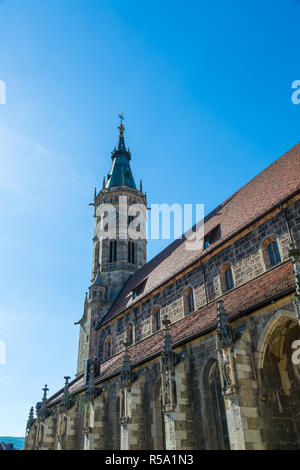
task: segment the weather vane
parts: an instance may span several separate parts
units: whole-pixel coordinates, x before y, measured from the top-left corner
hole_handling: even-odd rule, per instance
[[[120,112],[118,116],[121,121],[121,124],[125,119],[123,112]]]

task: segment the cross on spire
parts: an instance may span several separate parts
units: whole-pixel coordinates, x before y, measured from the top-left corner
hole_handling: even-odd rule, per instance
[[[137,189],[135,183],[129,163],[131,159],[131,155],[130,150],[126,148],[124,134],[125,128],[123,123],[125,118],[122,112],[117,116],[120,120],[120,125],[118,126],[119,134],[118,145],[113,150],[111,154],[112,161],[113,161],[111,169],[107,177],[107,181],[102,183],[105,189],[111,188],[119,186],[126,186],[131,188],[135,190]]]
[[[46,399],[47,397],[47,393],[49,390],[48,385],[47,387],[47,383],[44,388],[42,390],[44,393],[43,398]]]
[[[120,112],[119,115],[118,115],[122,123],[123,120],[125,120],[125,117],[123,113],[124,112]]]
[[[120,138],[122,137],[123,139],[124,135],[125,127],[124,128],[123,122],[125,119],[123,112],[120,112],[118,116],[121,122],[120,126],[118,128],[120,132]]]

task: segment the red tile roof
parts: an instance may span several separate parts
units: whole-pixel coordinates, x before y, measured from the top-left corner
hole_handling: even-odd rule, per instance
[[[273,268],[269,271],[237,288],[234,289],[221,297],[224,302],[224,306],[230,318],[242,314],[248,309],[269,299],[294,287],[294,280],[293,267],[290,260]],[[195,312],[172,324],[170,328],[170,332],[174,346],[178,345],[182,342],[186,342],[194,336],[199,336],[209,329],[216,327],[217,311],[217,299]],[[133,346],[129,349],[130,358],[133,366],[153,357],[161,353],[163,342],[163,331],[160,331],[155,334],[148,337]],[[102,363],[100,367],[100,376],[97,382],[101,381],[115,374],[120,372],[123,362],[123,351],[117,355]],[[71,383],[69,393],[76,393],[85,388],[84,387],[83,377],[81,376]],[[49,399],[48,405],[53,405],[61,399],[63,394],[63,388],[59,392]]]
[[[244,228],[258,219],[284,201],[300,191],[300,143],[299,143],[250,181],[208,215],[204,220],[204,229],[206,234],[210,233],[214,228],[220,225],[220,238],[209,246],[208,250],[186,250],[186,240],[176,240],[129,278],[127,282],[104,319],[105,322],[125,309],[131,306],[174,276],[230,238]],[[132,300],[132,291],[145,277],[147,279],[142,293]]]

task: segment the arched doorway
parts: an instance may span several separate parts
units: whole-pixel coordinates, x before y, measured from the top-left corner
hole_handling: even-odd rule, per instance
[[[260,412],[263,419],[262,437],[268,449],[277,449],[281,450],[290,449],[300,449],[300,427],[299,423],[300,413],[300,364],[296,364],[294,352],[295,342],[300,340],[300,329],[297,321],[287,316],[281,316],[270,327],[265,335],[261,350],[259,361],[259,402]]]

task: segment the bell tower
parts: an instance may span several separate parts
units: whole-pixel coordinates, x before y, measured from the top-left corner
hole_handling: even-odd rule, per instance
[[[129,277],[146,263],[146,225],[147,203],[146,195],[143,191],[142,184],[137,188],[130,166],[131,154],[128,148],[126,148],[124,135],[125,129],[123,124],[124,116],[120,113],[120,120],[118,145],[113,150],[111,154],[112,164],[106,179],[104,176],[102,188],[99,192],[95,189],[93,205],[94,209],[94,226],[92,272],[92,278],[88,298],[85,303],[84,314],[80,322],[80,335],[77,374],[82,373],[85,360],[94,356],[96,349],[94,329],[95,324],[99,324],[114,301]]]
[[[141,218],[145,222],[147,207],[146,195],[142,189],[142,182],[138,190],[130,166],[131,152],[126,148],[124,136],[123,113],[119,115],[121,121],[119,128],[119,139],[117,147],[113,149],[111,156],[112,162],[111,168],[107,176],[103,181],[103,186],[100,192],[95,191],[93,206],[95,222],[94,228],[93,249],[92,282],[94,280],[99,267],[103,281],[109,288],[111,300],[114,299],[130,275],[142,267],[146,262],[146,238],[143,234],[143,228],[134,222]],[[130,233],[130,226],[136,235]]]

